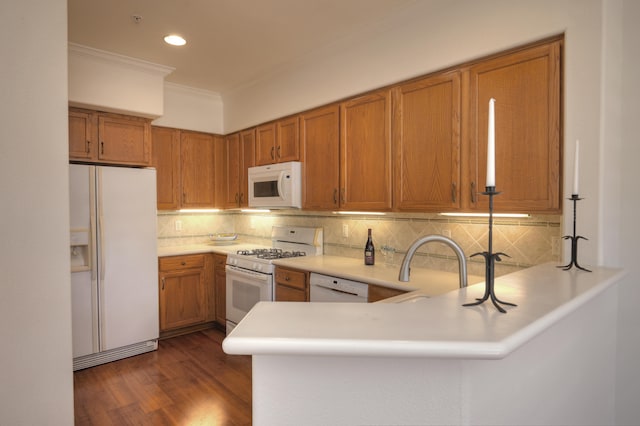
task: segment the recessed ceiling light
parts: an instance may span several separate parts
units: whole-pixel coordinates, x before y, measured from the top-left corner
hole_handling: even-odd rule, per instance
[[[178,35],[172,34],[164,37],[164,41],[169,44],[171,45],[178,46],[182,46],[186,44],[186,40],[180,36]]]

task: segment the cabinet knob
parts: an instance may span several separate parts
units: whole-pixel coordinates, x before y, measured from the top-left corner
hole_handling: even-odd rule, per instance
[[[277,148],[277,157],[280,158],[281,158],[281,148],[279,145]]]
[[[104,154],[104,141],[101,141],[101,154]]]
[[[163,277],[161,281],[162,285],[161,289],[164,290],[165,286],[165,278]]]
[[[186,264],[185,260],[184,262],[183,260],[181,263],[182,266],[185,266]]]
[[[86,152],[87,154],[91,152],[91,147],[90,149],[91,142],[92,141],[88,140],[86,142]]]
[[[273,147],[271,147],[270,156],[271,154],[271,159],[274,160],[275,160],[275,157],[274,152],[275,148]]]

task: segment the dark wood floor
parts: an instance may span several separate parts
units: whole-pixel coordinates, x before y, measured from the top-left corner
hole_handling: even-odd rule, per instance
[[[251,358],[247,356],[231,356],[224,353],[220,347],[225,334],[215,328],[160,341],[157,351],[74,372],[75,425],[251,425]]]

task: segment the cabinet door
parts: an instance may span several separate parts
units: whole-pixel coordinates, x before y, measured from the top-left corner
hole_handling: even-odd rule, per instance
[[[161,273],[160,278],[160,331],[164,331],[181,327],[197,324],[205,321],[206,317],[205,300],[205,278],[203,269],[188,269]]]
[[[71,160],[92,160],[96,158],[97,148],[97,130],[94,113],[70,109],[69,112],[69,156]]]
[[[191,208],[210,208],[215,206],[215,197],[214,150],[213,135],[195,132],[185,132],[184,130],[181,134],[181,159],[182,207]]]
[[[240,132],[240,168],[238,177],[240,196],[240,207],[248,207],[248,168],[255,166],[255,147],[256,133],[255,128]]]
[[[222,325],[226,325],[226,273],[225,268],[227,255],[214,254],[214,264],[215,286],[215,319],[218,324]]]
[[[391,172],[390,95],[388,90],[383,90],[348,101],[341,104],[341,141],[340,178],[341,182],[340,195],[341,210],[390,210],[392,206]]]
[[[175,210],[180,209],[180,131],[176,129],[157,127],[152,127],[152,165],[156,168],[157,190],[157,206],[158,210]]]
[[[151,148],[150,125],[148,120],[134,117],[128,117],[101,113],[98,117],[98,132],[99,138],[98,159],[102,162],[136,165],[149,165],[151,161]]]
[[[280,120],[276,124],[276,138],[275,161],[278,162],[298,161],[300,159],[299,140],[299,131],[298,116],[295,116]]]
[[[269,123],[257,127],[256,131],[255,152],[255,157],[256,165],[264,165],[273,164],[275,161],[276,127],[276,123]]]
[[[331,210],[339,208],[339,105],[333,105],[301,114],[300,121],[300,129],[304,171],[303,176],[303,209],[318,210]]]
[[[227,170],[225,186],[225,199],[224,206],[227,208],[236,208],[240,206],[240,191],[239,187],[240,183],[241,155],[240,133],[234,133],[236,134],[229,135],[225,138],[226,148],[226,166]]]
[[[394,208],[398,210],[429,211],[438,211],[457,209],[460,205],[460,77],[458,72],[452,72],[431,77],[395,88],[393,94],[394,186]]]
[[[222,208],[226,205],[227,189],[227,175],[228,171],[227,164],[227,150],[226,137],[219,135],[213,135],[214,154],[214,200],[215,198],[214,207],[218,208]]]
[[[560,64],[561,42],[557,41],[479,63],[468,69],[469,98],[468,113],[470,173],[467,180],[471,194],[470,207],[484,210],[488,210],[488,197],[477,195],[485,189],[488,116],[488,105],[490,98],[495,98],[495,156],[496,190],[502,193],[494,199],[495,211],[502,211],[559,213],[561,209],[560,196],[560,109],[561,101],[560,78]]]

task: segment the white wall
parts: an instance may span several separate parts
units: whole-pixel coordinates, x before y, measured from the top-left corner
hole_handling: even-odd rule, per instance
[[[163,115],[151,123],[155,125],[219,134],[223,134],[223,109],[222,98],[218,93],[165,82],[164,85],[164,108]]]
[[[112,53],[75,44],[69,44],[69,56],[68,60],[69,78],[68,96],[70,105],[153,118],[163,115],[164,76],[172,72],[172,68]]]
[[[70,302],[68,189],[68,158],[66,0],[3,0],[0,4],[0,77],[0,193],[3,201],[0,210],[0,394],[0,425],[73,425],[73,398]]]
[[[621,54],[620,56],[621,66],[616,76],[620,79],[613,85],[622,87],[618,109],[613,109],[616,114],[612,119],[613,125],[620,125],[618,132],[603,140],[603,146],[612,148],[618,155],[616,159],[605,165],[601,174],[605,176],[618,176],[618,182],[610,182],[605,179],[603,192],[612,191],[619,199],[608,200],[606,206],[612,206],[614,213],[605,216],[604,249],[603,258],[605,263],[623,265],[628,274],[619,291],[617,383],[616,399],[617,405],[617,424],[640,424],[640,406],[637,399],[640,394],[640,369],[637,364],[640,357],[640,283],[638,277],[640,273],[640,264],[638,256],[638,245],[640,241],[640,222],[637,215],[640,210],[640,193],[638,186],[640,179],[640,169],[637,162],[640,157],[640,145],[638,141],[638,117],[640,117],[640,85],[637,80],[640,73],[640,55],[637,44],[640,39],[640,3],[636,0],[618,0],[613,3],[613,13],[619,10],[618,23],[622,32]],[[612,185],[619,184],[618,190]]]

